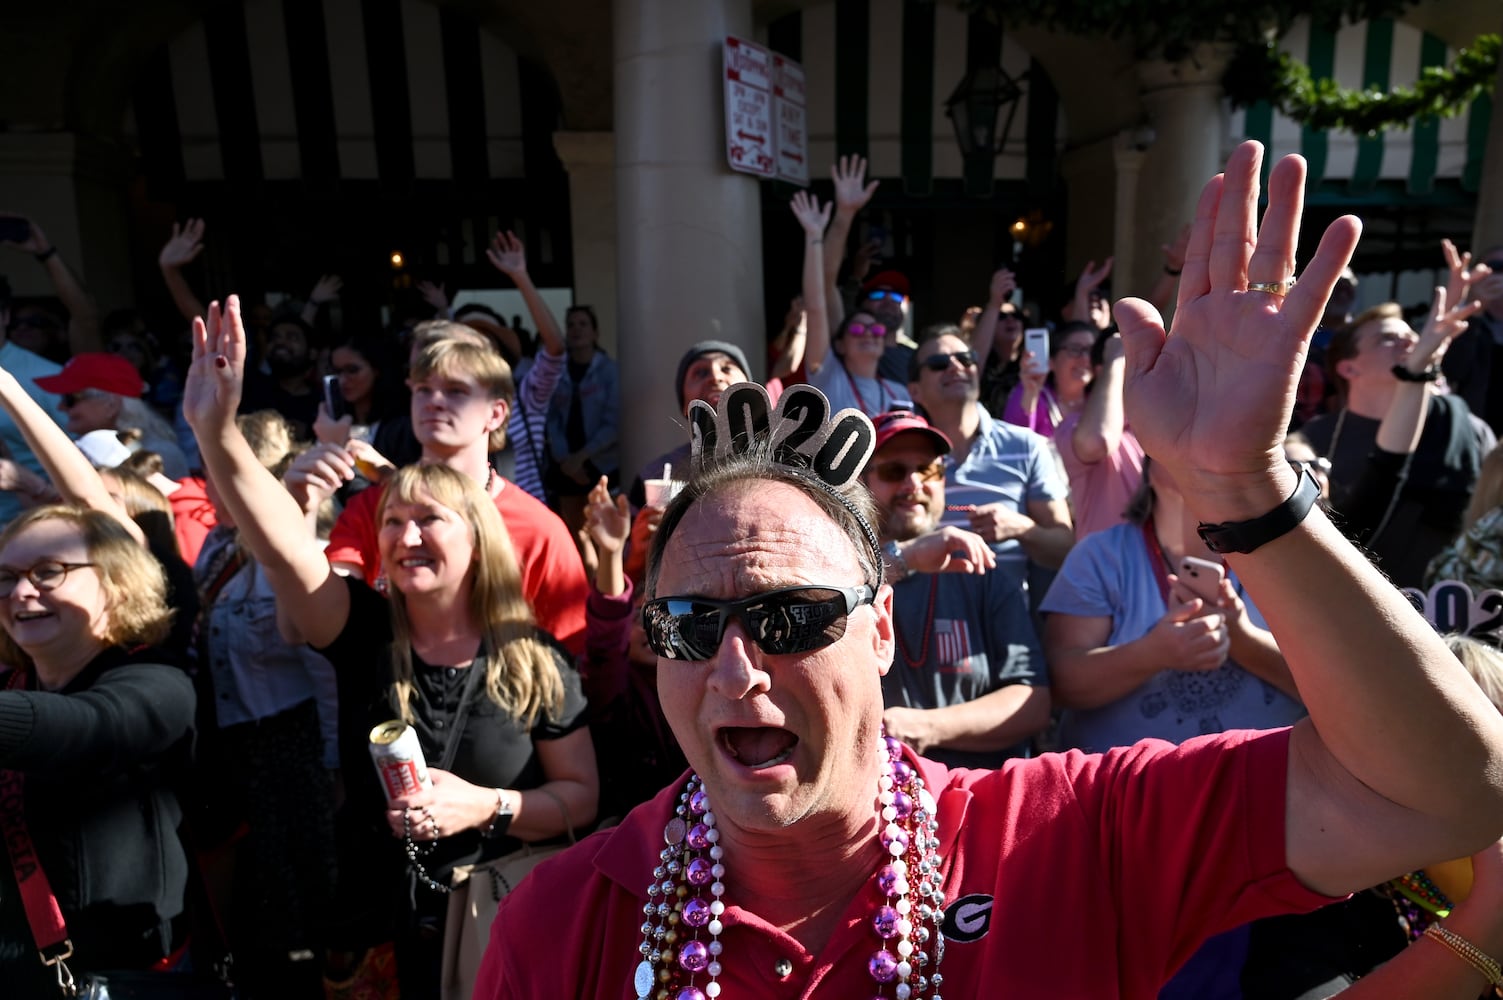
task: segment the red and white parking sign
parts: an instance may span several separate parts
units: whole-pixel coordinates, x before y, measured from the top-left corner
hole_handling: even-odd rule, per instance
[[[809,182],[807,151],[805,77],[802,65],[779,54],[773,54],[773,100],[777,146],[777,177],[806,187]]]
[[[765,177],[774,176],[777,170],[773,113],[771,53],[761,46],[728,36],[723,46],[725,87],[727,155],[731,169]]]

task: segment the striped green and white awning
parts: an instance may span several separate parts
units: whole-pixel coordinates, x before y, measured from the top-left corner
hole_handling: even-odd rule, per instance
[[[1266,102],[1232,114],[1229,128],[1233,139],[1254,138],[1264,142],[1274,157],[1299,152],[1309,161],[1313,201],[1353,198],[1370,201],[1423,199],[1436,193],[1438,180],[1446,187],[1475,193],[1481,179],[1482,161],[1492,102],[1486,94],[1475,101],[1467,113],[1456,118],[1419,120],[1409,128],[1391,129],[1369,137],[1304,127],[1273,110]],[[1334,32],[1317,29],[1304,18],[1279,42],[1282,50],[1307,63],[1316,78],[1333,77],[1343,88],[1383,88],[1413,85],[1424,67],[1448,65],[1456,54],[1440,38],[1399,21],[1379,20],[1347,25]]]

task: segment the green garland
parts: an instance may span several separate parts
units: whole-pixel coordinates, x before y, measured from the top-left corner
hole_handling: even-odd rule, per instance
[[[1224,88],[1235,104],[1243,107],[1265,99],[1287,117],[1303,125],[1322,130],[1343,129],[1357,134],[1374,135],[1389,128],[1405,128],[1420,118],[1453,117],[1463,113],[1475,99],[1493,88],[1503,41],[1498,34],[1480,35],[1470,47],[1459,51],[1451,67],[1426,66],[1414,86],[1386,91],[1344,89],[1331,79],[1314,80],[1307,66],[1271,45],[1241,49],[1224,78]]]

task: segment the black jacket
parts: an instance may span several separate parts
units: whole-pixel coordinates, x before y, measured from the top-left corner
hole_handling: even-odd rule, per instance
[[[172,948],[171,922],[182,910],[188,867],[177,829],[182,814],[172,788],[187,758],[196,701],[190,678],[152,649],[131,654],[117,648],[101,653],[62,692],[37,691],[33,675],[23,689],[0,691],[0,768],[23,773],[25,823],[63,915],[75,950],[73,969],[140,968],[166,955]],[[41,970],[8,855],[0,863],[0,977],[19,975],[24,983]]]

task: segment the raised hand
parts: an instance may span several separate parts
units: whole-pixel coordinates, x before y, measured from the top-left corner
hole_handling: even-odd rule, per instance
[[[428,304],[439,314],[447,315],[450,303],[444,286],[430,281],[419,281],[414,286],[424,301]]]
[[[604,553],[617,553],[623,550],[632,530],[632,523],[629,500],[624,494],[614,498],[610,496],[606,477],[601,477],[599,481],[590,491],[585,512],[585,529],[596,547]]]
[[[856,155],[842,156],[832,165],[831,174],[835,190],[834,204],[839,212],[851,217],[867,204],[879,185],[877,179],[863,185],[867,166],[866,158]]]
[[[821,208],[817,198],[801,190],[796,193],[790,204],[791,210],[809,238],[816,240],[821,239],[830,219],[833,203],[827,203]]]
[[[514,232],[497,232],[486,252],[487,258],[495,268],[515,280],[520,276],[525,278],[527,274],[527,266],[525,246]]]
[[[316,283],[309,296],[309,301],[316,305],[322,305],[337,298],[342,287],[342,279],[337,275],[322,275]]]
[[[205,220],[190,218],[180,226],[174,222],[171,236],[159,254],[159,266],[164,269],[178,269],[196,259],[204,248],[203,239],[205,228]]]
[[[1466,329],[1468,320],[1481,309],[1481,301],[1461,302],[1448,308],[1449,288],[1436,287],[1427,321],[1405,363],[1411,371],[1418,373],[1439,362],[1452,340]]]
[[[1006,303],[1017,287],[1016,275],[1009,269],[1003,268],[994,272],[989,285],[989,301],[993,309],[997,308]]]
[[[1233,153],[1224,174],[1211,179],[1202,192],[1186,255],[1172,331],[1166,332],[1159,312],[1141,299],[1123,299],[1114,307],[1126,350],[1125,402],[1127,417],[1146,452],[1168,468],[1195,514],[1203,521],[1242,520],[1264,514],[1293,492],[1294,473],[1283,459],[1282,446],[1310,336],[1339,275],[1350,259],[1360,233],[1360,221],[1348,215],[1331,223],[1297,286],[1277,291],[1249,290],[1249,282],[1286,282],[1293,276],[1305,174],[1305,162],[1298,156],[1286,157],[1272,169],[1267,210],[1260,230],[1255,223],[1262,146],[1246,141]]]
[[[182,403],[184,417],[199,439],[218,434],[233,423],[240,402],[243,385],[246,341],[238,295],[230,295],[222,310],[218,301],[209,303],[207,318],[194,318],[192,336],[192,358],[185,382]]]
[[[13,247],[21,251],[36,254],[46,251],[50,246],[46,239],[45,235],[33,221],[21,216],[9,216],[7,217],[19,219],[27,224],[28,230],[26,238],[20,241],[5,241],[4,245]]]
[[[1173,243],[1161,245],[1161,253],[1163,257],[1163,266],[1166,271],[1172,274],[1178,274],[1183,271],[1185,258],[1192,229],[1191,224],[1187,224],[1182,227]]]

